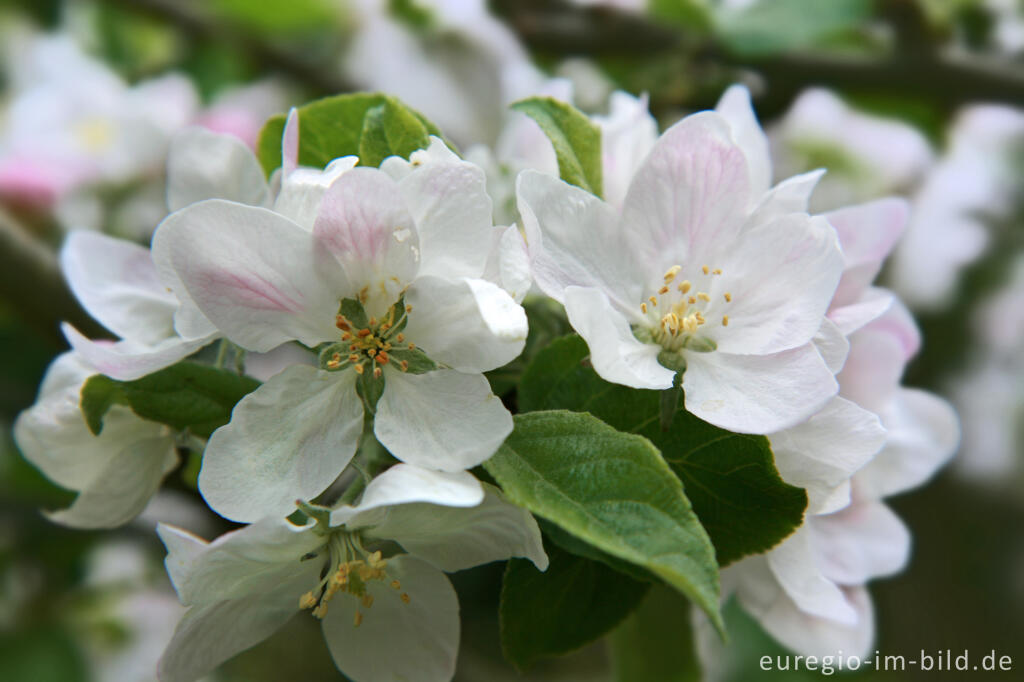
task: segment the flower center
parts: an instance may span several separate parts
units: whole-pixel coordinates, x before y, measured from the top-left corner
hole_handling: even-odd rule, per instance
[[[421,373],[437,368],[415,344],[407,340],[403,332],[413,307],[404,303],[404,298],[400,297],[388,310],[383,318],[367,317],[363,304],[357,299],[342,299],[334,324],[341,332],[341,342],[328,345],[320,351],[320,366],[329,371],[337,371],[350,366],[359,374],[369,373],[375,379],[380,379],[385,366],[391,365],[403,372]]]
[[[721,295],[722,301],[714,300],[710,291],[720,289],[714,279],[722,275],[722,270],[705,265],[690,279],[680,279],[681,265],[673,265],[663,275],[663,284],[655,295],[650,296],[640,304],[641,311],[648,321],[647,329],[640,330],[641,340],[647,340],[659,344],[667,351],[677,352],[687,349],[699,352],[708,352],[717,349],[717,344],[709,335],[709,325],[716,322],[725,328],[730,323],[728,314],[719,315],[720,308],[732,302],[732,294],[726,291]]]
[[[300,597],[299,605],[301,609],[312,609],[311,614],[321,620],[327,613],[329,603],[337,593],[344,592],[356,599],[365,610],[373,606],[374,598],[367,589],[369,584],[375,581],[387,583],[395,590],[401,590],[400,581],[393,579],[389,581],[386,570],[387,560],[383,559],[380,551],[370,552],[363,547],[359,534],[345,531],[340,531],[329,534],[326,546],[329,554],[327,569],[317,586]],[[362,623],[363,613],[357,605],[353,623],[356,628]],[[407,604],[411,601],[408,593],[402,592],[399,599]]]

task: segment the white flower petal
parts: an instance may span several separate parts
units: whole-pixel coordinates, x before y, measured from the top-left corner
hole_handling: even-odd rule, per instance
[[[345,524],[354,528],[361,527],[371,516],[364,513],[387,506],[406,505],[413,503],[426,503],[451,507],[470,507],[480,504],[484,497],[484,492],[478,480],[466,471],[443,472],[400,463],[391,467],[373,479],[367,486],[358,505],[340,507],[332,511],[330,524],[334,526]]]
[[[790,214],[771,222],[748,230],[736,244],[726,245],[714,266],[722,268],[723,276],[715,278],[709,292],[712,302],[706,313],[712,320],[711,310],[728,314],[730,326],[712,325],[718,349],[726,353],[759,354],[774,353],[803,345],[818,332],[842,272],[842,260],[834,230],[822,219],[809,218],[806,214]],[[726,287],[730,293],[731,302],[722,303]]]
[[[331,161],[324,170],[299,167],[285,173],[281,180],[281,188],[274,202],[274,211],[283,215],[308,231],[313,229],[323,196],[327,189],[339,176],[355,167],[358,162],[358,156],[346,156]]]
[[[885,504],[875,501],[859,501],[834,514],[814,517],[807,525],[814,544],[817,563],[823,574],[836,583],[848,585],[861,585],[874,578],[895,574],[903,569],[909,557],[911,541],[910,533],[904,524]]]
[[[622,223],[628,233],[632,250],[638,254],[654,283],[671,265],[705,261],[705,255],[717,244],[733,244],[755,198],[751,191],[745,151],[732,140],[729,124],[716,112],[701,112],[685,118],[664,132],[634,177],[623,207]],[[581,226],[579,240],[598,240],[602,236]]]
[[[625,317],[615,309],[602,291],[592,288],[582,288],[573,286],[565,290],[565,305],[569,320],[574,328],[588,343],[591,361],[598,374],[605,380],[636,388],[663,389],[671,387],[675,373],[659,364],[657,358],[661,347],[651,344],[644,344],[635,338]]]
[[[892,293],[879,288],[869,287],[856,302],[842,306],[833,306],[826,315],[839,329],[844,335],[849,336],[869,323],[885,314],[893,305],[895,298]]]
[[[819,169],[788,178],[769,190],[748,220],[748,224],[753,225],[764,223],[791,213],[806,213],[811,195],[817,184],[825,173],[824,169]]]
[[[886,433],[876,415],[843,398],[835,397],[820,411],[801,424],[769,436],[777,468],[785,481],[807,490],[809,501],[807,514],[817,514],[835,510],[828,508],[837,502],[834,492],[878,452],[885,443]]]
[[[714,110],[728,121],[735,141],[746,155],[749,171],[751,192],[755,197],[769,190],[772,176],[772,168],[767,137],[759,124],[751,103],[749,90],[744,85],[733,85],[722,95]]]
[[[399,591],[379,581],[368,582],[368,593],[374,597],[372,607],[362,610],[358,599],[343,593],[335,596],[322,623],[326,642],[337,667],[355,682],[393,682],[397,680],[415,680],[419,682],[448,682],[454,675],[460,628],[457,596],[446,576],[440,571],[424,561],[405,555],[387,560],[387,578],[401,582]],[[356,611],[362,611],[362,620],[358,628],[354,624]],[[401,598],[403,594],[408,596],[408,604]]]
[[[687,368],[683,376],[686,409],[695,415],[721,428],[742,433],[767,434],[793,426],[820,410],[836,393],[838,387],[834,377],[812,343],[773,355],[751,356],[726,354],[719,351],[704,353],[686,353]]]
[[[956,413],[947,401],[923,390],[900,388],[880,415],[888,433],[886,444],[880,453],[857,474],[854,485],[861,495],[871,497],[884,497],[914,488],[924,483],[953,456],[960,442],[960,426]]]
[[[486,494],[481,503],[468,509],[421,503],[397,506],[390,509],[384,522],[367,531],[369,535],[398,542],[408,552],[447,572],[452,572],[491,562],[516,557],[529,558],[541,571],[546,569],[548,560],[541,541],[540,529],[531,514],[526,510],[507,501],[495,486],[485,485]]]
[[[658,137],[657,123],[648,110],[648,96],[635,97],[625,92],[616,91],[611,94],[609,101],[609,113],[608,117],[594,116],[593,120],[601,129],[602,179],[604,199],[613,206],[621,207],[624,201],[634,174],[654,145]]]
[[[234,408],[230,422],[213,433],[205,450],[199,478],[200,490],[210,507],[227,518],[242,522],[252,522],[268,515],[285,516],[294,511],[296,499],[310,500],[325,490],[341,473],[355,452],[362,429],[363,408],[355,390],[355,373],[347,370],[332,374],[306,365],[296,365],[288,368],[242,399]]]
[[[802,526],[766,555],[768,565],[772,573],[797,608],[807,614],[850,625],[856,623],[857,615],[837,585],[823,575],[815,560],[813,541],[806,526]]]
[[[836,324],[827,318],[822,321],[821,326],[813,338],[812,341],[831,372],[838,373],[844,365],[850,348],[849,341]]]
[[[379,288],[400,289],[412,280],[417,271],[419,242],[416,225],[401,201],[399,187],[388,175],[378,169],[358,167],[343,174],[329,186],[322,199],[313,230],[316,243],[334,255],[356,288],[368,287],[370,296],[377,296]],[[393,301],[387,300],[385,306]]]
[[[118,451],[81,491],[71,506],[66,509],[47,514],[52,521],[76,528],[92,529],[117,527],[134,519],[143,509],[159,488],[164,476],[174,469],[179,461],[173,440],[168,435],[131,442]]]
[[[269,190],[262,168],[250,148],[234,135],[218,134],[201,127],[192,126],[182,130],[173,140],[169,151],[167,174],[167,204],[171,212],[206,199],[220,198],[254,206],[262,206],[269,202]]]
[[[300,124],[298,108],[291,107],[288,113],[282,135],[281,149],[282,157],[282,164],[281,169],[286,176],[298,168]]]
[[[127,381],[137,379],[170,366],[194,353],[214,340],[214,336],[198,339],[186,340],[175,335],[151,346],[127,340],[114,343],[105,340],[91,341],[67,323],[63,323],[61,329],[71,347],[98,372],[118,380]]]
[[[465,374],[452,370],[437,370],[421,375],[402,374],[396,370],[386,373],[386,386],[377,408],[375,431],[377,438],[397,459],[423,467],[448,471],[458,471],[478,465],[493,454],[512,430],[513,426],[511,415],[498,398],[492,394],[487,380],[480,374]]]
[[[270,516],[252,524],[224,534],[209,544],[180,529],[162,524],[157,530],[169,551],[165,563],[182,603],[188,606],[246,597],[264,592],[302,570],[306,564],[323,565],[323,561],[302,561],[303,556],[318,549],[325,542],[322,537],[310,531],[310,526],[295,526],[283,518]],[[316,586],[315,580],[306,590]]]
[[[619,226],[619,218],[610,206],[591,194],[556,178],[529,170],[521,172],[517,179],[517,201],[524,225],[533,275],[539,287],[548,295],[561,303],[564,299],[564,289],[569,286],[596,287],[603,291],[624,310],[637,307],[641,299],[645,274],[632,256],[637,252],[639,239],[628,234]]]
[[[183,208],[163,221],[154,236],[153,248],[171,265],[199,309],[230,339],[250,350],[264,352],[294,338],[311,347],[338,336],[334,323],[339,298],[347,294],[349,288],[340,269],[324,260],[316,248],[312,235],[282,216],[265,209],[218,200],[209,200]]]
[[[61,267],[74,294],[90,314],[116,335],[142,343],[155,343],[174,335],[173,315],[178,303],[161,282],[148,249],[127,241],[84,230],[75,230],[68,235],[60,255]]]
[[[237,654],[257,644],[274,633],[297,612],[300,596],[318,581],[315,562],[307,562],[307,566],[298,568],[293,576],[270,587],[267,591],[242,598],[194,606],[184,615],[158,665],[158,676],[161,682],[194,682]]]
[[[493,283],[479,279],[450,280],[429,276],[417,278],[406,292],[405,302],[413,308],[404,334],[435,361],[464,372],[484,372],[506,364],[518,356],[523,348],[528,330],[525,312],[504,289]]]
[[[488,238],[492,229],[492,204],[486,190],[486,178],[484,172],[474,164],[460,160],[448,151],[443,141],[435,137],[431,140],[431,150],[436,146],[444,147],[444,152],[414,155],[412,160],[421,162],[398,183],[398,188],[415,223],[421,252],[420,275],[433,275],[441,277],[480,277],[484,270],[490,246]]]

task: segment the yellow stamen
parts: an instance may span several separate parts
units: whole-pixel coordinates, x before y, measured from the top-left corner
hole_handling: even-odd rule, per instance
[[[641,306],[642,313],[646,314],[647,312],[647,306],[646,302],[642,302],[640,308]]]
[[[722,324],[724,326],[728,326],[729,319],[728,315],[724,315],[723,317]]]
[[[664,282],[668,283],[674,280],[678,273],[681,269],[681,265],[674,265],[665,272],[664,278]]]
[[[397,589],[396,590],[401,588],[401,584],[399,580],[396,579],[391,581],[390,585],[393,589]]]
[[[406,604],[410,603],[410,598],[408,594],[403,592],[400,596],[401,601]]]
[[[703,266],[702,267],[702,271],[705,275],[709,274],[710,268],[709,270],[709,266],[705,265]]]
[[[353,367],[357,374],[361,374],[360,375],[364,373],[364,366],[361,364],[357,364]]]
[[[358,627],[361,625],[363,618],[363,614],[357,610],[354,616],[354,622],[353,620],[354,627]]]
[[[678,290],[682,293],[685,294],[689,292],[691,288],[692,284],[689,280],[685,280],[678,286]]]
[[[299,603],[300,609],[306,609],[313,608],[317,604],[317,600],[311,591],[302,595]]]
[[[660,288],[658,293],[662,295],[667,294],[669,290],[668,286],[664,286]]]
[[[724,294],[724,298],[726,302],[731,302],[732,298],[731,293],[727,292]]]
[[[710,302],[710,296],[705,292],[699,292],[697,295],[698,298],[706,302]]]
[[[654,296],[650,296],[648,300],[649,300],[652,305],[652,306],[656,307],[657,305],[657,298]]]

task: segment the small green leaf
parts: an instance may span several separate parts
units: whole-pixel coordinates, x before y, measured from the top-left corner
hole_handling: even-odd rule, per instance
[[[83,386],[81,394],[81,406],[87,422],[94,433],[100,432],[105,414],[115,404],[127,404],[139,417],[168,425],[177,430],[187,429],[199,436],[205,437],[229,421],[232,409],[240,399],[261,385],[257,380],[237,374],[231,371],[191,362],[181,362],[175,365],[133,381],[121,382],[99,375],[90,378]]]
[[[704,609],[715,624],[720,625],[718,568],[714,560],[714,550],[682,490],[682,485],[650,442],[643,437],[621,433],[592,416],[559,410],[515,416],[515,429],[496,454],[483,465],[498,482],[509,499],[609,555],[639,565],[684,593]]]
[[[601,133],[599,127],[584,114],[571,105],[550,97],[532,97],[513,103],[512,108],[529,116],[536,121],[553,145],[556,154],[561,179],[601,197],[603,191],[602,185]]]
[[[410,374],[423,374],[434,370],[438,368],[437,363],[431,359],[421,350],[417,348],[412,350],[404,349],[393,349],[387,352],[393,362],[399,363],[406,362],[409,364],[402,370]]]
[[[658,578],[642,567],[608,554],[580,539],[551,522],[542,518],[537,520],[538,525],[548,540],[563,550],[583,558],[601,562],[618,572],[623,573],[638,581],[645,582],[661,582]]]
[[[355,299],[345,298],[340,301],[338,314],[344,317],[352,327],[351,331],[354,333],[359,330],[370,327],[368,318],[362,303]]]
[[[529,560],[513,559],[508,562],[503,581],[499,614],[501,626],[502,648],[507,659],[522,670],[538,659],[565,654],[602,636],[621,622],[639,603],[650,587],[649,583],[639,582],[598,562],[572,554],[550,544],[545,547],[551,563],[545,572],[538,571]]]
[[[128,400],[121,387],[122,383],[103,375],[94,375],[88,379],[81,389],[80,398],[81,396],[80,406],[89,429],[95,435],[100,435],[103,427],[103,417],[114,404],[128,405]]]
[[[744,556],[769,550],[801,525],[807,500],[805,491],[785,483],[778,474],[769,442],[765,437],[732,433],[706,423],[688,412],[680,405],[667,431],[662,429],[660,392],[634,389],[603,381],[584,359],[590,355],[586,344],[579,336],[571,335],[557,340],[539,353],[525,370],[517,393],[520,411],[564,409],[590,413],[621,431],[643,435],[660,449],[665,459],[682,482],[693,507],[715,546],[719,564],[724,566]]]
[[[405,107],[390,99],[368,110],[364,118],[359,150],[360,165],[376,167],[386,158],[393,155],[408,158],[412,153],[429,145],[429,132],[420,119]]]
[[[615,682],[657,681],[662,682],[699,682],[702,678],[698,655],[696,651],[690,616],[690,604],[678,594],[662,586],[655,586],[639,606],[609,637],[612,668]]]
[[[393,97],[377,93],[355,93],[333,96],[312,102],[299,108],[299,164],[315,168],[323,168],[334,159],[345,156],[361,154],[367,115],[370,111],[383,106],[390,114],[384,115],[380,125],[370,123],[370,133],[379,137],[384,126],[383,137],[400,146],[404,156],[415,150],[413,136],[401,131],[414,127],[417,135],[421,130],[412,124],[413,118],[430,135],[441,136],[440,131],[422,115],[410,109]],[[257,147],[257,155],[268,176],[281,165],[281,140],[287,116],[282,114],[270,118],[262,129]],[[367,152],[379,155],[382,149],[377,142],[367,142]]]

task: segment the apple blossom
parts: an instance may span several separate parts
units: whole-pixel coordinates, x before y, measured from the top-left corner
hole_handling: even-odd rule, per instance
[[[842,263],[835,233],[823,218],[813,218],[790,207],[789,194],[809,192],[803,179],[767,193],[770,171],[766,150],[736,142],[760,133],[746,98],[729,107],[726,115],[707,111],[685,118],[662,135],[633,178],[621,212],[590,194],[551,177],[527,170],[519,176],[518,193],[535,280],[546,294],[564,303],[571,324],[587,340],[595,369],[606,380],[639,388],[671,388],[676,371],[681,371],[687,409],[708,422],[738,432],[769,433],[795,424],[821,408],[837,390],[832,374],[812,342],[840,278]]]
[[[450,154],[438,139],[430,150],[414,153],[412,163],[393,159],[381,169],[355,167],[341,159],[321,174],[328,180],[306,183],[302,200],[280,211],[284,187],[273,210],[220,200],[199,201],[167,217],[154,237],[155,258],[169,269],[199,309],[231,340],[249,350],[263,352],[293,340],[320,351],[321,369],[296,365],[275,376],[237,405],[231,422],[214,433],[205,452],[199,485],[208,503],[220,513],[235,520],[254,521],[269,513],[286,513],[296,497],[312,499],[334,481],[354,454],[367,408],[378,440],[401,460],[451,472],[473,466],[490,456],[512,429],[511,415],[491,392],[482,372],[506,364],[520,352],[526,337],[526,314],[502,288],[481,278],[490,255],[493,229],[482,171]],[[305,169],[294,170],[297,129],[294,115],[285,132],[285,183]]]
[[[89,430],[79,405],[79,397],[83,383],[97,371],[72,351],[58,357],[46,373],[36,403],[19,415],[14,427],[15,440],[24,457],[58,485],[78,492],[78,496],[69,508],[47,514],[55,522],[79,528],[111,528],[127,523],[140,513],[158,489],[165,475],[177,466],[178,458],[173,435],[168,427],[140,419],[126,407],[113,406],[106,415],[102,432],[96,437]]]
[[[182,603],[189,607],[160,663],[160,679],[170,682],[191,682],[229,658],[269,636],[297,612],[308,609],[321,620],[324,635],[337,668],[357,682],[409,679],[444,682],[452,677],[459,640],[458,597],[443,573],[522,555],[543,570],[548,566],[537,525],[528,512],[505,501],[498,489],[482,485],[467,472],[441,473],[399,463],[373,480],[364,491],[360,504],[329,509],[301,505],[311,519],[301,527],[274,516],[224,535],[209,544],[174,527],[161,526],[158,530],[169,551],[166,566]],[[406,553],[392,554],[394,542]]]

